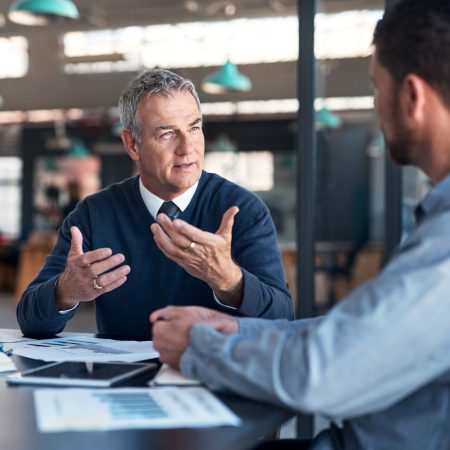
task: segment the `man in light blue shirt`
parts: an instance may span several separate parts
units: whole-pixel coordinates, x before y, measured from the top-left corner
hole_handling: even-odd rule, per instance
[[[417,210],[417,225],[401,244],[379,276],[354,291],[323,317],[292,322],[282,320],[238,319],[216,312],[193,307],[163,309],[152,314],[155,347],[160,351],[161,360],[181,369],[188,376],[196,378],[213,388],[235,392],[247,397],[285,406],[299,412],[318,413],[330,418],[333,424],[305,447],[298,441],[291,441],[281,448],[325,450],[337,449],[450,450],[450,2],[446,0],[399,0],[389,7],[375,29],[371,72],[375,93],[375,105],[392,160],[403,165],[413,165],[422,169],[435,185]],[[261,448],[280,448],[277,443],[264,443]]]

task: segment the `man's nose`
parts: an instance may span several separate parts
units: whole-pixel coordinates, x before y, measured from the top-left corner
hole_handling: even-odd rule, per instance
[[[179,142],[177,148],[177,153],[180,154],[188,154],[194,150],[194,144],[192,136],[189,135],[189,133],[181,133],[180,136]]]

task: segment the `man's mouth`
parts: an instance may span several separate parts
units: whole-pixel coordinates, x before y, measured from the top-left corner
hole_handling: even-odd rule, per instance
[[[187,169],[193,166],[195,164],[193,163],[186,163],[182,164],[176,164],[173,166],[177,169]]]

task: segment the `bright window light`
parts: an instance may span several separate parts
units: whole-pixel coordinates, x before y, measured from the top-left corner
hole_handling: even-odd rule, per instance
[[[229,102],[216,102],[202,103],[201,107],[202,113],[206,116],[223,116],[239,114],[243,115],[248,114],[256,115],[259,114],[268,114],[297,113],[299,106],[298,99],[289,99],[259,100],[251,101]],[[316,110],[326,107],[331,110],[335,111],[354,110],[372,110],[374,102],[373,96],[357,96],[355,97],[339,97],[319,98],[315,99],[314,105]]]
[[[22,178],[22,160],[18,157],[0,157],[0,209],[2,213],[0,216],[0,233],[10,239],[15,239],[19,237],[20,231],[21,180]]]
[[[232,102],[208,102],[202,103],[201,107],[202,113],[206,116],[229,116],[238,114],[243,115],[277,114],[288,113],[297,114],[299,104],[297,99],[292,98],[290,99],[279,99]],[[45,110],[17,111],[0,111],[0,124],[43,122],[52,122],[66,118],[68,120],[80,120],[83,116],[83,111],[79,109],[74,108],[64,111],[59,109]],[[326,107],[333,111],[368,110],[373,110],[373,104],[374,100],[373,96],[358,96],[356,97],[339,97],[319,98],[315,99],[315,106],[316,110]],[[117,107],[110,109],[110,116],[118,116],[118,110]]]
[[[252,191],[269,191],[273,189],[274,183],[274,165],[273,154],[267,151],[249,152],[214,151],[205,153],[204,167],[206,171],[216,173]]]
[[[0,79],[9,78],[17,78],[24,77],[28,71],[28,42],[26,38],[21,36],[13,36],[9,37],[0,37],[0,59],[4,62],[0,67]]]
[[[316,33],[315,34],[315,54],[317,59],[333,59],[344,58],[365,57],[371,55],[371,46],[373,35],[373,31],[378,20],[381,19],[383,11],[379,10],[373,11],[362,10],[360,11],[349,11],[333,14],[317,14],[315,22]]]
[[[242,19],[213,22],[199,22],[155,25],[144,27],[131,27],[98,31],[76,32],[66,33],[62,39],[66,63],[63,68],[69,74],[96,73],[122,71],[132,71],[154,67],[179,68],[222,65],[228,57],[236,64],[272,63],[282,61],[295,61],[298,56],[298,18],[294,16],[283,17]],[[382,12],[361,10],[332,14],[316,14],[316,58],[340,58],[363,57],[370,54],[373,29]]]

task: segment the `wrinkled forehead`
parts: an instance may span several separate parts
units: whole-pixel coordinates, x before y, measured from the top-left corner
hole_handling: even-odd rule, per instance
[[[187,91],[185,92],[175,92],[169,96],[157,94],[153,94],[139,105],[139,114],[141,125],[151,128],[185,127],[197,123],[201,123],[201,114],[199,110],[198,105],[194,97]]]

